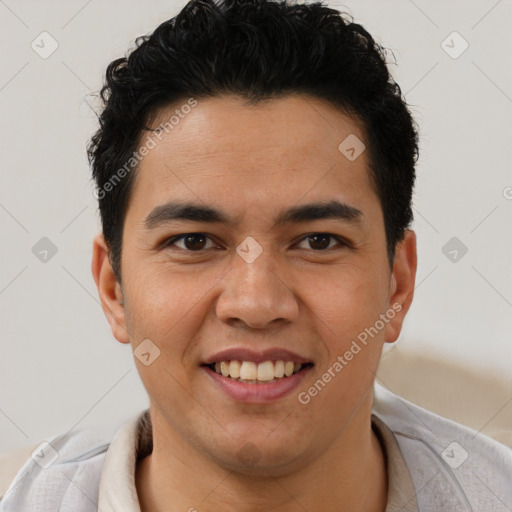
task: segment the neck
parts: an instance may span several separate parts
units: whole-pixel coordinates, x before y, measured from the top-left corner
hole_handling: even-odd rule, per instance
[[[165,421],[151,410],[153,429],[153,453],[138,462],[135,476],[137,491],[142,512],[209,511],[243,512],[268,511],[291,512],[307,510],[364,510],[368,512],[382,512],[386,509],[388,484],[385,459],[379,441],[371,427],[371,395],[340,435],[329,448],[305,464],[296,466],[293,470],[282,472],[277,476],[266,472],[247,474],[223,467],[192,446],[179,434],[170,430]]]

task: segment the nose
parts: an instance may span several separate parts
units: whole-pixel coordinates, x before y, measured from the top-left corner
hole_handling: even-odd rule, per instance
[[[293,283],[280,271],[269,251],[265,251],[254,261],[249,263],[237,255],[234,255],[230,270],[222,281],[223,285],[221,293],[216,304],[216,315],[222,321],[234,325],[238,324],[257,329],[263,329],[272,327],[279,323],[286,323],[295,321],[298,316],[299,306],[293,290]]]

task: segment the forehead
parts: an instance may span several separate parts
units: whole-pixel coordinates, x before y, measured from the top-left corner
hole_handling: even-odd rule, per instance
[[[378,202],[371,183],[367,151],[363,151],[357,158],[347,158],[347,142],[358,153],[364,146],[365,135],[359,122],[331,106],[316,99],[299,94],[252,105],[237,97],[227,96],[194,100],[195,104],[186,99],[158,111],[151,121],[151,126],[160,132],[146,132],[142,135],[141,146],[151,138],[154,142],[138,167],[129,209],[136,208],[142,216],[155,206],[174,199],[191,200],[219,206],[227,203],[249,215],[266,203],[266,209],[283,204],[291,205],[303,199],[308,201],[337,199],[348,204],[369,201]]]

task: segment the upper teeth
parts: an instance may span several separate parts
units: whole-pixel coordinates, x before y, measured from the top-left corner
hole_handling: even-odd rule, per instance
[[[236,360],[224,361],[215,363],[215,371],[225,377],[249,381],[257,380],[260,381],[271,381],[275,378],[281,378],[285,376],[289,377],[301,369],[302,364],[289,361],[266,361],[258,364],[250,361],[245,361],[241,362]]]

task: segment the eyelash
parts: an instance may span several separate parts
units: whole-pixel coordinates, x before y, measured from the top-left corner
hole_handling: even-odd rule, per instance
[[[347,241],[340,237],[330,233],[322,232],[315,232],[307,235],[300,239],[298,243],[316,235],[320,235],[327,236],[331,238],[336,240],[339,244],[338,248],[345,247],[352,247]],[[173,244],[178,241],[183,239],[188,236],[193,235],[202,235],[206,237],[211,240],[211,239],[206,233],[198,232],[193,232],[189,233],[186,233],[172,237],[164,241],[161,248],[172,248]],[[185,252],[194,253],[200,253],[205,251],[209,249],[202,249],[195,251],[182,248],[176,248]],[[326,252],[336,248],[336,247],[329,247],[325,249],[317,249],[319,250],[310,249],[316,253]]]

